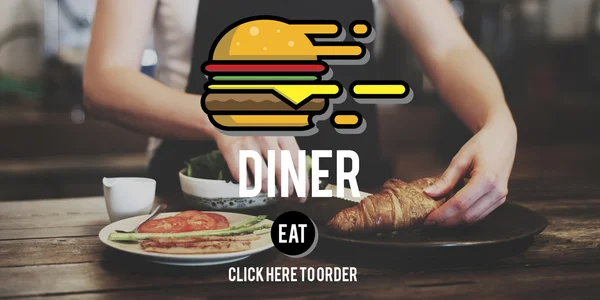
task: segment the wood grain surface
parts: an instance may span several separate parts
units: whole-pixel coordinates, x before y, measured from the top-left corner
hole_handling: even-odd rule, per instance
[[[447,298],[596,298],[600,291],[600,190],[597,178],[569,178],[524,179],[511,182],[509,199],[543,214],[549,219],[549,225],[528,250],[515,256],[499,260],[480,263],[441,264],[381,262],[367,253],[353,257],[351,261],[333,260],[327,251],[316,251],[307,257],[299,259],[287,258],[274,249],[235,264],[235,266],[358,266],[358,283],[232,283],[228,281],[227,266],[184,268],[152,264],[106,247],[97,238],[98,231],[109,222],[103,198],[77,198],[73,199],[0,202],[0,298],[97,299],[141,298],[148,299],[220,297],[229,298],[261,298],[322,299],[346,297],[355,298],[404,298],[408,299]]]

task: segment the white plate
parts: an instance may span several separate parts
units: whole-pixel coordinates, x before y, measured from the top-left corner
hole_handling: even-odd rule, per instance
[[[109,247],[122,251],[141,256],[153,262],[164,264],[183,266],[202,266],[224,264],[241,260],[246,258],[253,254],[267,250],[274,246],[268,233],[260,235],[260,239],[251,242],[251,249],[244,251],[230,253],[208,254],[168,254],[154,253],[143,251],[138,242],[117,242],[108,240],[108,235],[118,229],[123,230],[129,230],[136,227],[147,215],[143,215],[122,220],[109,224],[100,231],[99,236],[100,240]],[[243,214],[226,212],[211,212],[212,213],[217,213],[222,215],[227,218],[230,224],[235,224],[245,220],[253,216]],[[156,217],[161,218],[175,215],[177,212],[171,213],[163,213]],[[271,224],[274,222],[265,219],[260,224]]]

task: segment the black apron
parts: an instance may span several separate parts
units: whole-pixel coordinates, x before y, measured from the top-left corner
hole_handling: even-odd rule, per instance
[[[352,39],[349,30],[350,22],[357,20],[366,20],[374,25],[374,9],[372,0],[296,0],[292,1],[276,0],[201,0],[199,4],[191,69],[188,80],[187,93],[202,95],[203,86],[207,79],[201,70],[201,64],[208,59],[211,45],[222,30],[238,20],[255,15],[273,15],[295,20],[338,20],[347,31],[347,41]],[[301,149],[310,150],[333,150],[334,158],[321,160],[321,169],[329,169],[329,181],[335,184],[335,173],[336,167],[335,150],[355,150],[360,158],[360,171],[357,179],[360,188],[381,185],[385,179],[389,178],[391,168],[382,161],[378,133],[378,119],[375,105],[356,104],[350,96],[345,102],[334,106],[334,110],[358,110],[367,122],[366,131],[358,135],[343,135],[336,132],[326,120],[318,123],[319,133],[309,137],[296,137]],[[180,189],[177,171],[184,167],[184,161],[211,151],[218,148],[213,141],[198,142],[194,141],[165,140],[157,149],[149,167],[149,176],[157,180],[157,193],[162,194],[178,193]],[[364,66],[332,66],[334,73],[334,79],[340,82],[347,88],[353,80],[375,79],[377,74],[373,44],[367,45],[371,55],[371,61]],[[203,113],[199,102],[198,113]],[[350,170],[349,161],[345,169]]]

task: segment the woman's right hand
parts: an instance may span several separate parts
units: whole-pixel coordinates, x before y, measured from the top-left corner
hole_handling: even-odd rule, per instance
[[[214,139],[219,149],[223,155],[228,165],[230,171],[234,179],[238,181],[240,172],[239,165],[239,150],[253,150],[261,154],[263,158],[261,175],[262,185],[262,191],[266,193],[268,186],[268,178],[266,162],[268,155],[268,150],[274,150],[276,159],[275,171],[277,180],[278,191],[282,191],[281,184],[281,150],[288,150],[292,157],[295,169],[299,170],[298,152],[300,149],[294,136],[285,137],[263,136],[230,136],[220,133],[216,133]],[[304,197],[297,197],[301,203],[306,201],[310,186],[308,178],[308,169],[306,175],[306,192]],[[255,165],[250,159],[247,164],[254,175],[256,172]],[[288,190],[291,195],[294,190],[292,180],[288,180]]]

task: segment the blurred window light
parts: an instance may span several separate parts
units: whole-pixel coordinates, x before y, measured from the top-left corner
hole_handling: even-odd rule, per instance
[[[547,35],[550,40],[563,42],[581,39],[585,37],[587,31],[591,23],[590,20],[591,14],[589,13],[591,8],[592,2],[591,0],[571,0],[567,1],[561,0],[548,0],[547,13]]]
[[[464,15],[464,5],[463,1],[459,0],[453,0],[455,1],[451,1],[451,5],[454,10],[456,15],[462,20]]]
[[[600,11],[598,11],[596,18],[596,23],[595,21],[596,27],[597,32],[599,32],[600,34]]]
[[[523,13],[523,16],[528,19],[534,19],[538,17],[542,12],[542,8],[540,2],[537,0],[526,0],[522,2],[521,3],[521,9]]]
[[[86,49],[91,39],[91,30],[90,25],[95,12],[96,0],[44,0],[43,5],[44,19],[44,53],[49,56],[59,53],[62,48],[73,48]]]
[[[141,64],[143,67],[152,66],[156,65],[158,62],[158,57],[156,51],[152,49],[145,49],[143,52]]]
[[[505,4],[502,8],[501,15],[502,13],[502,17],[505,21],[509,21],[513,19],[515,15],[515,12],[512,5],[508,4]]]
[[[544,39],[547,31],[546,21],[547,12],[547,8],[541,0],[524,0],[519,3],[520,14],[522,17],[522,23],[519,27],[524,38],[530,43],[536,43]]]

